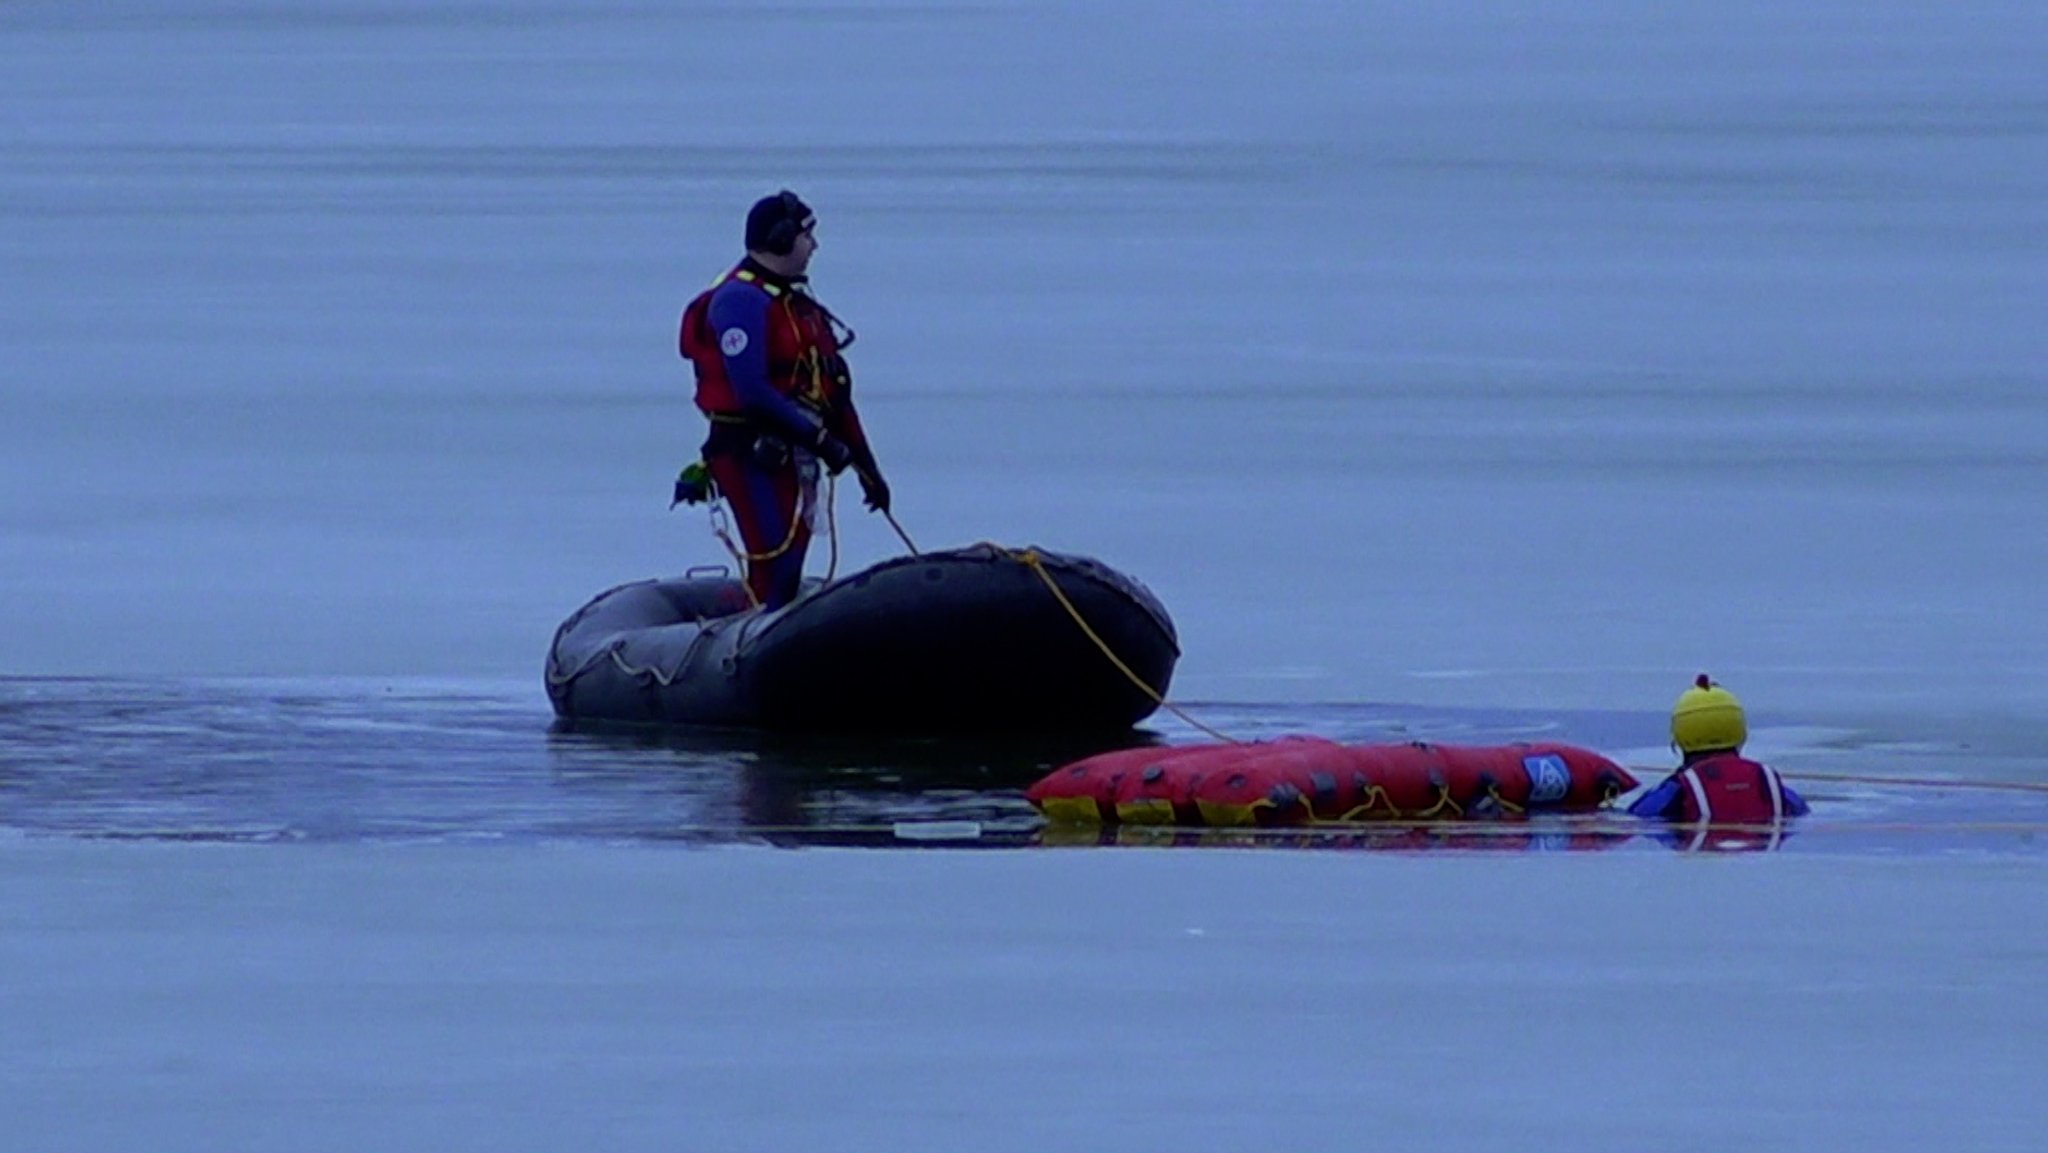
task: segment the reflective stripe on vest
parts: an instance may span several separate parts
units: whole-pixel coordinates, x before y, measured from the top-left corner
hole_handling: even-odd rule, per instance
[[[1708,757],[1682,768],[1677,775],[1685,783],[1685,799],[1692,811],[1685,816],[1686,821],[1707,824],[1722,822],[1747,825],[1782,825],[1787,807],[1782,780],[1771,767],[1731,753]]]
[[[1692,797],[1699,821],[1704,824],[1713,822],[1713,811],[1702,780],[1697,772],[1689,767],[1680,772],[1680,777],[1687,787]]]
[[[760,288],[772,298],[780,297],[784,291],[780,286],[761,279],[748,268],[735,268],[720,276],[711,286],[713,291],[729,279],[737,279]]]

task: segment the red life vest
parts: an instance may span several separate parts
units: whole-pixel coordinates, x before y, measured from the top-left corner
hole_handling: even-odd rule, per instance
[[[727,272],[686,307],[680,327],[679,346],[681,355],[692,363],[696,380],[695,404],[711,417],[738,418],[744,413],[726,372],[724,356],[707,317],[712,296],[732,279],[748,283],[770,297],[766,320],[766,360],[770,387],[822,416],[841,406],[851,380],[829,312],[809,294],[763,276],[743,264]]]
[[[1723,753],[1685,765],[1675,774],[1680,783],[1680,820],[1685,823],[1778,826],[1789,814],[1782,781],[1775,769],[1732,753]]]

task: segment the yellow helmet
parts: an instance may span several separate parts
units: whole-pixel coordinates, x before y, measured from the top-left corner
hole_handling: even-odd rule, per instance
[[[1680,695],[1672,710],[1670,727],[1673,743],[1684,753],[1739,748],[1747,739],[1747,728],[1743,708],[1733,694],[1713,683],[1706,674],[1700,674],[1693,686]]]

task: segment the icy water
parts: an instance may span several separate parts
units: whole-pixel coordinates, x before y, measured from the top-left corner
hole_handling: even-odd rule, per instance
[[[2038,1150],[2041,1146],[2048,750],[2048,7],[2023,0],[1754,2],[836,3],[15,0],[0,4],[0,1139],[9,1149],[1557,1149]],[[744,206],[786,184],[819,209],[818,291],[858,329],[857,394],[907,530],[929,549],[987,539],[1099,556],[1158,592],[1184,640],[1174,698],[1233,736],[1577,741],[1654,772],[1668,703],[1702,669],[1743,695],[1755,742],[1816,804],[1776,854],[1693,854],[1617,817],[1335,837],[1205,839],[1223,851],[1111,851],[1038,827],[1017,790],[1074,748],[553,731],[539,678],[553,627],[598,590],[723,559],[700,516],[666,510],[671,478],[702,435],[673,345],[679,307],[736,256]],[[849,498],[839,512],[842,574],[902,548]],[[1149,740],[1199,736],[1162,716]]]
[[[28,680],[0,681],[0,828],[19,833],[124,840],[251,842],[763,843],[788,846],[951,847],[1087,846],[1099,842],[1094,831],[1044,826],[1020,793],[1051,767],[1104,748],[1100,739],[984,740],[759,735],[730,731],[572,730],[551,724],[528,686],[482,682]],[[1889,744],[1849,730],[1760,726],[1750,747],[1789,773],[1820,811],[1787,840],[1740,846],[1802,852],[2040,856],[2048,847],[2048,801],[2033,750],[1968,736]],[[1609,751],[1652,784],[1668,763],[1658,714],[1193,703],[1189,714],[1244,740],[1307,732],[1355,742],[1420,740],[1469,744],[1558,739]],[[1135,829],[1102,838],[1105,843],[1348,848],[1418,851],[1691,848],[1691,840],[1621,814],[1324,833],[1175,835]],[[1173,717],[1131,735],[1130,743],[1205,739]]]

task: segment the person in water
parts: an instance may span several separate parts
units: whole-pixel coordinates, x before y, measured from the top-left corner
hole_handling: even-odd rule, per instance
[[[756,202],[747,215],[744,230],[745,257],[687,305],[681,321],[680,352],[695,370],[695,403],[711,424],[701,455],[713,484],[729,505],[746,550],[745,580],[755,600],[771,610],[792,602],[800,588],[821,466],[835,475],[853,468],[869,508],[887,514],[891,492],[877,465],[852,401],[850,371],[842,354],[855,337],[812,293],[806,273],[817,247],[815,214],[795,193],[785,190]]]
[[[1633,815],[1688,824],[1778,827],[1785,819],[1807,814],[1809,805],[1771,767],[1740,756],[1748,735],[1744,710],[1735,696],[1703,674],[1675,702],[1670,721],[1671,740],[1683,759],[1679,769],[1628,807]]]

